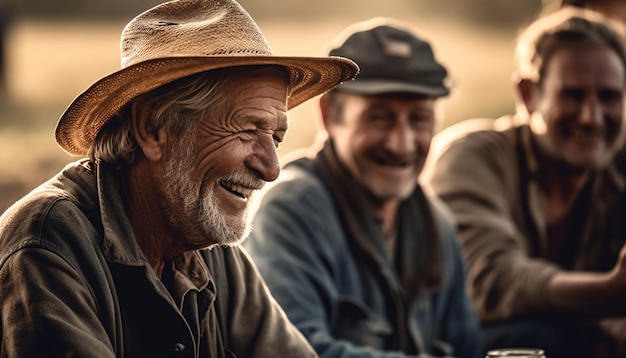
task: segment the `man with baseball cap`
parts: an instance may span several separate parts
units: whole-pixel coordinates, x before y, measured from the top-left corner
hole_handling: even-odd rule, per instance
[[[279,175],[276,148],[286,135],[287,110],[352,78],[359,69],[351,60],[335,57],[311,58],[274,56],[254,20],[233,0],[181,0],[164,3],[136,16],[125,28],[121,36],[122,68],[94,83],[71,103],[58,122],[55,140],[69,154],[88,157],[73,163],[9,208],[0,219],[0,285],[1,357],[163,357],[315,357],[314,351],[273,299],[246,253],[237,245],[249,232],[246,210],[251,194]]]
[[[415,36],[403,25],[387,19],[373,19],[349,28],[329,54],[348,57],[359,64],[361,71],[355,80],[341,85],[322,96],[319,103],[326,137],[319,151],[289,161],[275,185],[264,193],[253,221],[254,231],[245,243],[274,296],[321,357],[409,357],[454,356],[470,358],[483,356],[477,322],[466,291],[464,265],[456,239],[454,228],[438,203],[426,197],[416,181],[428,152],[434,127],[437,100],[450,92],[445,82],[447,71],[435,58],[429,43]]]

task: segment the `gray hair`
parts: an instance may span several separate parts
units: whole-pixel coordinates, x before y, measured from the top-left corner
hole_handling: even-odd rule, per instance
[[[267,70],[271,66],[247,66],[243,67],[233,67],[208,71],[180,79],[151,91],[136,98],[128,104],[99,131],[89,151],[89,158],[95,162],[102,161],[119,167],[131,164],[134,160],[138,145],[136,141],[131,118],[131,108],[133,103],[142,103],[152,108],[152,123],[155,128],[163,129],[178,140],[187,140],[190,134],[195,132],[198,124],[213,109],[225,105],[229,94],[222,90],[225,84],[233,73],[240,71],[250,72]],[[286,82],[288,80],[288,71],[281,67],[276,67],[284,70]]]

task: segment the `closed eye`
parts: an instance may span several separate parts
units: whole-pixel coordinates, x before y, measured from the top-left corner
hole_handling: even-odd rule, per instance
[[[277,149],[282,142],[283,142],[285,137],[286,131],[281,130],[274,133],[272,137],[274,141],[274,142]]]
[[[614,103],[618,101],[622,101],[624,97],[624,93],[620,92],[621,91],[609,90],[602,90],[604,91],[600,91],[599,96],[600,101],[604,103]]]

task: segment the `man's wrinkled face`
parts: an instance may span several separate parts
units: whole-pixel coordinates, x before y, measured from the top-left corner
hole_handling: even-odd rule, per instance
[[[546,66],[544,80],[536,89],[536,110],[531,123],[541,149],[554,158],[573,168],[584,170],[600,167],[610,160],[622,141],[621,131],[623,126],[625,70],[620,58],[613,50],[603,47],[581,47],[557,49]]]
[[[343,109],[340,119],[326,124],[327,130],[334,143],[338,156],[356,178],[380,201],[401,200],[408,197],[417,185],[417,178],[424,164],[426,156],[429,150],[435,123],[435,100],[408,94],[392,94],[365,96],[342,93]]]
[[[281,72],[265,72],[252,74],[246,73],[231,77],[223,90],[229,93],[226,105],[210,113],[202,121],[191,139],[180,141],[172,151],[164,178],[164,185],[169,191],[169,202],[166,207],[174,208],[168,211],[171,221],[184,228],[187,233],[188,249],[199,248],[214,244],[228,245],[237,243],[245,238],[250,230],[247,214],[248,203],[253,192],[263,187],[265,182],[275,180],[279,173],[279,164],[276,149],[287,131],[287,110],[286,103],[288,87]]]

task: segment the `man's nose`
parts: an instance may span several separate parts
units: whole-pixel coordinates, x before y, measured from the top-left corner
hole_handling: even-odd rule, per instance
[[[583,101],[579,118],[580,123],[590,125],[597,125],[602,123],[604,115],[603,107],[599,99],[593,96],[590,96]]]
[[[416,135],[415,133],[409,124],[403,121],[398,121],[389,131],[387,135],[386,146],[388,150],[397,155],[405,155],[413,153],[416,149]]]
[[[266,181],[274,181],[278,176],[280,172],[280,166],[276,147],[273,139],[271,135],[265,135],[267,136],[262,136],[255,146],[254,153],[246,159],[245,164],[248,168],[259,174],[260,178]]]

